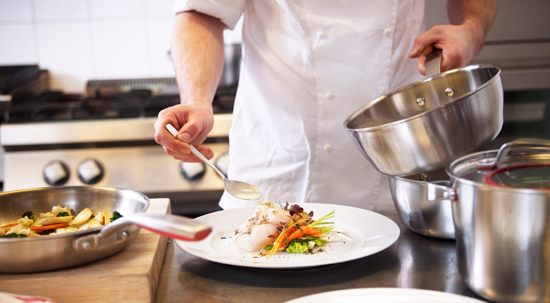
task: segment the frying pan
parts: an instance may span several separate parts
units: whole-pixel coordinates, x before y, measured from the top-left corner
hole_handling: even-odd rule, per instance
[[[77,214],[82,210],[87,207],[95,211],[117,211],[124,216],[105,226],[72,233],[23,238],[0,238],[0,273],[24,273],[54,270],[84,264],[110,256],[124,249],[138,234],[141,227],[168,237],[189,241],[196,241],[204,239],[211,232],[211,228],[197,221],[180,216],[144,213],[150,205],[148,197],[140,193],[129,190],[105,187],[73,186],[27,189],[0,193],[0,225],[16,222],[23,213],[30,210],[36,214],[42,212],[50,211],[54,205],[66,206]]]

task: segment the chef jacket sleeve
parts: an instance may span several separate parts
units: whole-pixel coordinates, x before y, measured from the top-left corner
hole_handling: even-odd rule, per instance
[[[174,6],[174,12],[176,13],[193,10],[220,19],[229,29],[233,30],[244,10],[245,0],[176,0]]]

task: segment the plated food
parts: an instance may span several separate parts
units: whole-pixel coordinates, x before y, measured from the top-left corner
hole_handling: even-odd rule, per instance
[[[346,232],[337,234],[344,240],[324,243],[321,247],[314,247],[314,251],[322,251],[322,253],[288,253],[284,251],[280,251],[269,257],[263,256],[257,252],[249,252],[238,247],[235,242],[235,230],[250,219],[259,207],[251,206],[214,212],[194,219],[212,227],[213,231],[205,240],[197,242],[182,241],[176,240],[177,246],[189,253],[199,258],[223,264],[246,267],[278,269],[291,269],[304,268],[339,263],[354,260],[374,254],[385,249],[396,241],[399,236],[399,228],[395,222],[384,216],[365,209],[343,205],[323,203],[306,203],[298,205],[308,212],[314,211],[313,218],[319,221],[323,216],[334,211],[335,216],[325,221],[335,227],[332,231],[338,230]]]
[[[73,211],[65,206],[58,205],[52,207],[51,211],[44,212],[36,216],[33,211],[26,211],[17,222],[12,222],[5,224],[0,224],[0,238],[19,238],[41,236],[46,235],[67,233],[90,229],[106,225],[122,216],[116,211],[110,213],[107,211],[95,212],[89,208],[85,208],[75,216]]]
[[[297,204],[291,205],[287,204],[283,207],[277,206],[269,202],[264,202],[257,207],[253,215],[237,228],[235,232],[234,243],[240,249],[249,252],[256,252],[265,257],[270,257],[277,252],[298,253],[308,253],[319,252],[324,243],[344,240],[334,229],[333,222],[326,221],[334,217],[334,210],[317,220],[313,219],[314,211],[305,212],[303,208]]]

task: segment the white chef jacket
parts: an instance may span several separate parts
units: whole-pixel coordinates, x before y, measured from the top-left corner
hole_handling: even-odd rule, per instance
[[[377,172],[355,147],[343,124],[344,120],[356,110],[383,94],[420,79],[416,60],[407,57],[415,38],[424,31],[424,0],[176,0],[175,11],[195,10],[218,18],[231,30],[244,12],[242,39],[243,53],[239,86],[235,102],[230,138],[228,178],[245,181],[257,186],[264,196],[256,203],[267,201],[283,204],[307,202],[341,204],[376,210],[393,208],[387,177]],[[237,199],[224,192],[220,205],[224,209],[249,206],[250,202]]]

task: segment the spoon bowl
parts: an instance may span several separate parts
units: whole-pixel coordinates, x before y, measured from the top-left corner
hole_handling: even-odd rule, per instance
[[[224,188],[226,192],[235,197],[239,199],[248,200],[255,200],[260,199],[262,195],[260,191],[254,186],[248,183],[236,180],[230,180],[214,165],[196,149],[193,145],[189,144],[191,149],[192,153],[213,169],[223,180]],[[165,127],[177,140],[178,131],[170,124],[166,124]]]

